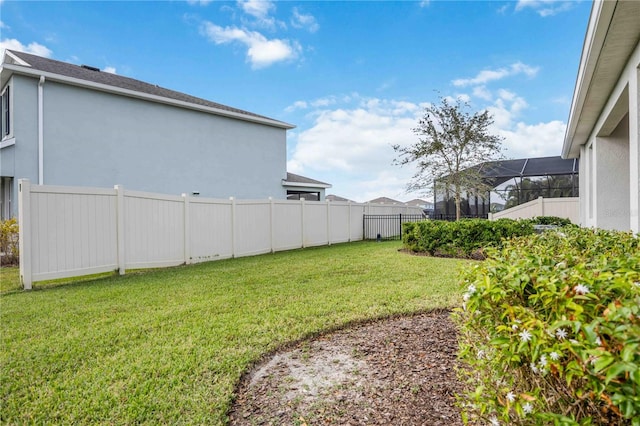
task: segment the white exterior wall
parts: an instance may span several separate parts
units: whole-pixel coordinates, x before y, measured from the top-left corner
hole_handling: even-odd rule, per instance
[[[640,92],[638,86],[640,59],[640,45],[638,45],[628,62],[614,90],[611,94],[588,140],[580,149],[580,163],[581,225],[585,226],[626,231],[640,232],[640,151],[638,147],[640,136],[639,124],[640,116],[639,110]],[[621,109],[629,111],[618,121]],[[605,128],[614,128],[614,130],[603,132]]]
[[[569,219],[572,223],[577,224],[580,222],[580,205],[579,198],[575,197],[549,198],[540,197],[536,200],[533,200],[497,213],[489,213],[489,220],[496,220],[501,218],[516,219],[526,219],[541,216],[554,216]]]
[[[281,183],[286,176],[286,129],[276,127],[74,86],[46,80],[43,86],[43,124],[44,162],[43,184],[100,187],[111,186],[114,181],[134,190],[176,194],[198,192],[205,197],[226,198],[232,196],[240,198],[286,198],[286,193]],[[34,183],[39,181],[38,158],[38,79],[14,74],[10,80],[12,108],[12,130],[16,145],[0,149],[1,175],[14,177],[14,194],[17,194],[17,179],[28,178]],[[17,202],[12,209],[17,214]]]

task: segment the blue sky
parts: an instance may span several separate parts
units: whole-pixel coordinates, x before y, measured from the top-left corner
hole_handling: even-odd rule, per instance
[[[492,131],[504,137],[504,154],[509,158],[559,155],[562,143],[591,5],[589,1],[536,0],[502,1],[243,1],[179,1],[43,2],[0,0],[0,47],[21,50],[72,63],[85,64],[291,123],[297,127],[288,132],[287,170],[333,184],[328,192],[362,202],[382,195],[405,201],[421,194],[406,194],[405,187],[414,170],[391,165],[395,155],[390,145],[414,143],[418,138],[411,132],[426,105],[438,101],[438,96],[463,97],[475,110],[488,109],[496,119]]]

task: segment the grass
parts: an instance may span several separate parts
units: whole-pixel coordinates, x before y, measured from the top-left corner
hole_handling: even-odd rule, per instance
[[[243,372],[267,353],[287,344],[352,322],[449,306],[458,301],[457,270],[468,262],[458,260],[412,256],[399,253],[400,243],[364,242],[301,250],[102,278],[50,287],[27,292],[13,291],[0,296],[1,351],[0,356],[0,423],[112,423],[225,424],[235,385]],[[8,269],[3,271],[2,280],[17,273]]]

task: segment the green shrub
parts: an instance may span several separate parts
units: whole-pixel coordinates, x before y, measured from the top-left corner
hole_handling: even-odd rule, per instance
[[[517,221],[509,219],[501,219],[494,221],[479,219],[466,219],[455,222],[437,221],[432,220],[413,223],[403,223],[403,243],[406,249],[416,252],[426,252],[432,255],[443,255],[465,257],[469,257],[489,246],[499,246],[504,238],[510,238],[517,236],[533,234],[533,225],[527,221]]]
[[[453,314],[460,328],[460,357],[464,366],[460,370],[460,377],[467,381],[469,393],[459,398],[464,420],[483,424],[640,425],[640,240],[631,234],[569,227],[505,242],[501,249],[488,249],[488,259],[468,270],[462,278],[466,290],[463,307]]]
[[[5,265],[13,265],[18,264],[19,258],[19,229],[16,218],[12,218],[4,221],[0,221],[0,252],[2,255],[0,258],[0,264]]]
[[[578,226],[571,223],[570,219],[554,216],[540,216],[528,219],[532,224],[537,225],[546,225],[567,226]]]

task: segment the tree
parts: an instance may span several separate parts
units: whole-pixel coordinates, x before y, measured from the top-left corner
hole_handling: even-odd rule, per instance
[[[393,144],[393,148],[398,154],[394,164],[404,165],[412,163],[417,164],[417,172],[407,186],[408,191],[427,190],[438,186],[453,194],[456,207],[456,219],[460,220],[462,195],[467,192],[482,197],[491,189],[483,180],[478,166],[483,162],[500,159],[502,137],[491,134],[488,129],[493,123],[493,119],[487,110],[481,112],[469,113],[469,104],[458,99],[453,104],[441,96],[439,105],[432,105],[425,108],[424,116],[418,121],[418,126],[411,130],[419,137],[419,141],[407,147]]]

